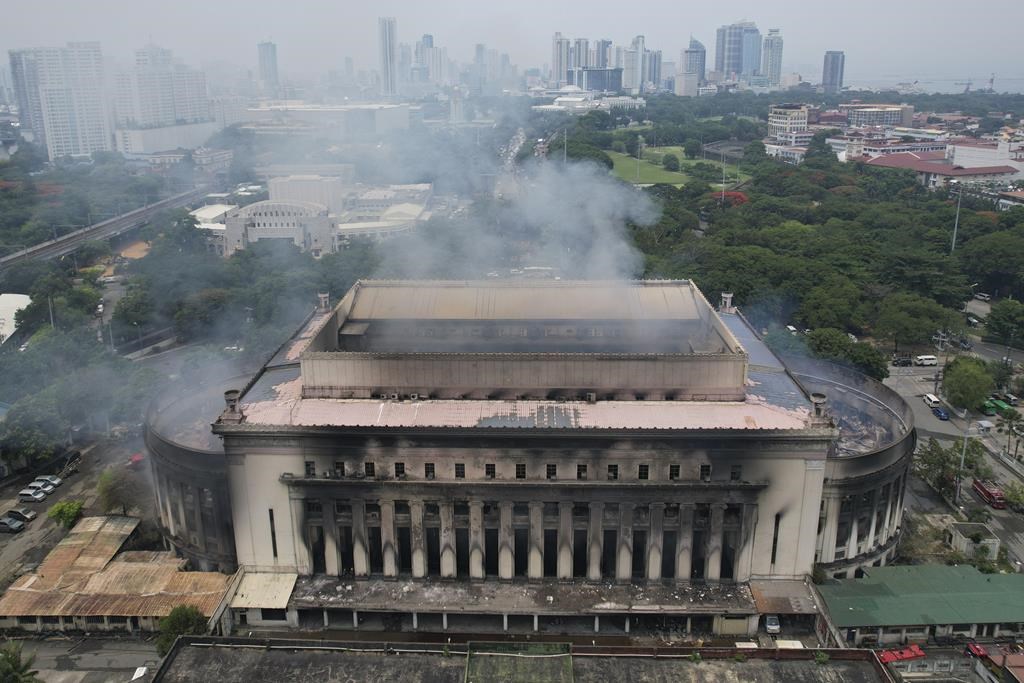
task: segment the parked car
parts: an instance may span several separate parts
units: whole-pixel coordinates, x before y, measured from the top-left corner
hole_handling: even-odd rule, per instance
[[[892,359],[892,365],[898,367],[908,367],[912,365],[912,359],[908,357],[900,357]]]
[[[24,530],[24,524],[18,520],[8,517],[0,517],[0,533],[18,533]]]
[[[37,517],[37,513],[25,507],[19,507],[7,511],[4,516],[13,518],[26,524]]]
[[[28,503],[41,502],[46,499],[46,495],[42,490],[26,488],[20,491],[18,495],[18,501]]]
[[[37,489],[41,490],[48,495],[54,492],[56,487],[47,481],[37,479],[26,485],[25,488],[32,489]]]
[[[62,479],[54,475],[43,475],[36,477],[36,481],[44,481],[48,482],[55,487],[59,487],[62,483]]]
[[[765,622],[766,632],[769,634],[777,634],[781,633],[781,627],[780,618],[776,615],[767,615],[765,618]]]
[[[950,417],[949,413],[943,408],[937,406],[932,408],[932,412],[935,417],[942,421],[949,421]]]

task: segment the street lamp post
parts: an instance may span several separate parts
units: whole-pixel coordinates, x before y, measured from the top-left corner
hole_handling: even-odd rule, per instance
[[[966,456],[968,439],[970,435],[970,422],[969,411],[965,411],[965,416],[968,420],[963,433],[963,444],[959,466],[957,471],[956,486],[954,500],[954,504],[959,506],[962,490],[962,477]]]
[[[952,236],[950,254],[952,255],[955,250],[961,207],[963,188],[956,179],[949,182],[958,186],[958,197],[954,228]]]

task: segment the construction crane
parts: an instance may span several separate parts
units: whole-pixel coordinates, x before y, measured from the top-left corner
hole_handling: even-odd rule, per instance
[[[988,92],[993,93],[995,92],[994,88],[995,72],[991,73],[990,78],[988,82]]]
[[[954,85],[961,86],[965,86],[964,92],[965,94],[970,92],[973,85],[973,80],[969,77],[967,81],[963,82],[955,82]]]

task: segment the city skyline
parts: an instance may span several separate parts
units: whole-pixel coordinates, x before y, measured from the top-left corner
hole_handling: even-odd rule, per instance
[[[57,45],[72,40],[97,40],[103,44],[105,59],[124,60],[140,45],[151,41],[173,50],[183,61],[200,67],[223,61],[256,70],[252,44],[270,39],[279,45],[281,76],[310,77],[343,65],[347,56],[353,58],[358,69],[376,69],[379,57],[376,28],[378,16],[395,16],[398,21],[398,42],[412,44],[422,33],[433,33],[455,62],[471,62],[477,42],[510,54],[512,61],[523,68],[551,66],[551,35],[560,30],[567,38],[609,39],[618,45],[628,45],[635,35],[645,35],[647,47],[678,55],[692,35],[712,51],[718,26],[749,20],[763,30],[779,28],[786,37],[783,72],[799,72],[807,79],[816,81],[824,51],[843,50],[849,59],[845,82],[851,85],[934,79],[936,90],[970,78],[981,81],[994,72],[998,89],[1024,90],[1024,71],[1014,58],[1014,21],[962,23],[936,17],[927,34],[906,35],[905,26],[916,19],[915,9],[876,4],[888,19],[883,25],[874,18],[870,5],[856,16],[844,17],[844,34],[820,31],[823,22],[834,18],[828,9],[815,10],[793,5],[773,6],[770,11],[749,1],[736,3],[727,10],[652,6],[631,8],[627,19],[608,12],[575,13],[528,2],[509,8],[490,8],[484,17],[475,5],[456,0],[443,5],[452,12],[387,2],[373,8],[346,8],[340,22],[331,21],[332,12],[274,14],[230,0],[202,10],[208,22],[229,23],[236,28],[213,41],[201,40],[189,19],[197,9],[188,2],[154,8],[143,15],[121,0],[107,0],[99,10],[77,13],[58,0],[42,0],[34,12],[12,17],[0,29],[0,50]],[[986,45],[985,54],[934,49],[938,43]],[[32,18],[46,12],[64,16],[61,28]],[[98,18],[106,15],[103,10],[116,11],[120,18],[116,30]],[[871,36],[871,40],[855,40],[856,35]],[[457,16],[455,23],[440,16]]]

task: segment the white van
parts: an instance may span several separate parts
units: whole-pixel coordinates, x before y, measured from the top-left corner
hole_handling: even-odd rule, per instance
[[[915,366],[937,366],[937,357],[933,355],[920,355],[915,357],[914,362]]]
[[[923,399],[926,404],[930,407],[940,407],[941,403],[940,399],[936,396],[930,393],[924,395]]]
[[[986,293],[975,293],[974,298],[978,300],[987,302],[991,300],[991,296]]]

